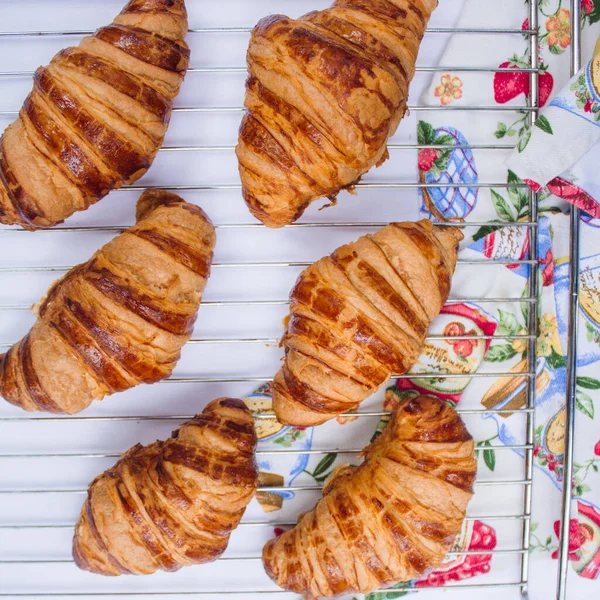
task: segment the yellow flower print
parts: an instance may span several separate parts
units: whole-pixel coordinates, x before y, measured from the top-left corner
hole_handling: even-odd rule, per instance
[[[459,77],[448,74],[441,75],[440,84],[434,89],[434,95],[440,98],[441,105],[449,105],[453,100],[462,98],[463,93],[462,90],[463,82]]]
[[[512,347],[514,351],[518,354],[522,354],[526,350],[528,346],[529,340],[521,338],[517,338],[512,341]],[[521,328],[517,335],[525,335],[528,333],[527,329]]]
[[[571,43],[570,24],[570,9],[562,8],[552,17],[547,20],[545,26],[548,33],[547,36],[547,41],[550,46],[559,46],[564,49],[568,47]]]
[[[562,351],[558,331],[557,320],[555,315],[551,313],[546,313],[541,317],[539,325],[538,344],[538,355],[547,357],[551,355],[553,351],[562,356]]]

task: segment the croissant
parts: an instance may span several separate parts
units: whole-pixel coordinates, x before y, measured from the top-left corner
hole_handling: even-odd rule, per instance
[[[138,444],[125,453],[114,466],[96,478],[91,484],[75,530],[72,555],[80,568],[104,575],[149,574],[159,570],[174,571],[183,566],[213,561],[225,551],[231,533],[238,525],[257,487],[258,472],[254,454],[257,441],[251,412],[241,400],[221,398],[210,403],[203,412],[186,423],[165,442],[158,441],[145,447]]]
[[[28,334],[0,358],[0,394],[11,403],[28,411],[76,413],[86,408],[94,400],[142,383],[154,383],[170,375],[179,358],[181,349],[190,338],[205,285],[209,276],[215,237],[214,228],[200,207],[186,203],[176,195],[160,190],[144,192],[138,203],[137,223],[105,245],[87,262],[75,267],[53,285],[39,307],[37,320]]]
[[[433,226],[430,221],[424,220],[415,223],[391,223],[374,234],[361,237],[356,242],[340,247],[330,256],[321,259],[301,273],[290,295],[290,317],[281,343],[285,348],[285,362],[273,381],[273,406],[280,423],[303,426],[320,424],[338,415],[355,409],[393,374],[405,374],[419,358],[430,323],[439,313],[448,296],[457,259],[458,242],[464,237],[457,228]]]
[[[79,45],[59,52],[46,67],[40,67],[35,73],[33,90],[26,100],[17,120],[7,128],[0,140],[0,223],[20,225],[28,229],[44,228],[57,224],[77,211],[85,210],[114,189],[139,179],[151,165],[166,133],[174,99],[178,93],[188,65],[190,52],[184,40],[188,26],[184,0],[131,0],[112,24],[83,39]]]
[[[240,129],[237,151],[244,198],[253,215],[269,227],[281,227],[298,219],[311,202],[325,196],[333,200],[342,189],[353,187],[365,173],[388,158],[387,141],[395,132],[407,109],[408,88],[413,76],[420,43],[437,0],[336,0],[330,9],[311,12],[296,20],[280,15],[267,16],[253,29],[247,56],[249,75],[246,85],[245,114]]]
[[[303,515],[295,527],[267,543],[263,551],[263,562],[268,575],[282,588],[311,597],[330,597],[352,593],[369,593],[397,582],[411,580],[440,565],[461,529],[476,473],[473,440],[455,410],[441,400],[427,396],[419,396],[401,401],[380,437],[364,450],[365,461],[357,469],[347,466],[336,470],[325,485],[322,498],[313,510]]]

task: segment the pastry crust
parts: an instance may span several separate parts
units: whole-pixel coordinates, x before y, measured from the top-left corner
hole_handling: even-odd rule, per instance
[[[280,15],[272,15],[261,20],[253,30],[247,56],[249,74],[245,101],[246,113],[241,124],[237,149],[244,198],[252,214],[269,227],[281,227],[298,219],[310,203],[321,197],[334,198],[341,190],[355,185],[366,172],[387,160],[387,141],[396,130],[407,109],[408,89],[413,76],[420,43],[437,0],[336,0],[330,9],[311,12],[296,20]]]
[[[257,488],[258,472],[254,454],[257,441],[251,413],[240,399],[221,398],[210,403],[202,413],[186,423],[165,442],[159,441],[144,447],[138,444],[125,453],[114,466],[96,478],[91,485],[76,528],[73,544],[73,557],[80,568],[104,575],[149,574],[159,570],[174,571],[183,566],[213,561],[225,551],[231,533],[237,526]]]
[[[340,467],[326,483],[322,498],[313,510],[303,515],[295,527],[267,543],[263,551],[263,562],[268,575],[284,589],[312,598],[371,592],[422,576],[441,563],[461,529],[476,473],[473,440],[455,410],[441,400],[427,396],[420,396],[401,401],[383,432],[364,452],[365,460],[358,468]]]
[[[179,358],[181,349],[191,335],[204,288],[209,276],[215,242],[214,228],[206,215],[199,207],[185,202],[174,194],[160,190],[147,190],[138,201],[138,222],[97,251],[89,261],[75,267],[53,285],[39,307],[38,319],[28,334],[0,358],[0,394],[9,402],[26,410],[73,414],[85,409],[92,401],[143,383],[154,383],[170,375]]]
[[[163,142],[170,118],[173,102],[178,93],[188,66],[190,51],[184,40],[188,26],[184,0],[132,0],[111,25],[99,29],[91,36],[84,38],[78,47],[67,48],[58,53],[47,66],[38,68],[34,76],[34,86],[15,122],[8,127],[0,139],[0,222],[35,229],[53,226],[78,211],[84,210],[114,189],[138,180],[149,168]]]
[[[394,374],[404,374],[411,368],[421,352],[430,323],[438,315],[448,296],[457,258],[458,243],[463,237],[458,228],[433,226],[430,221],[423,220],[416,223],[393,223],[336,250],[333,254],[314,263],[300,275],[290,296],[290,317],[282,342],[286,353],[283,366],[274,379],[273,406],[280,423],[304,426],[320,424],[341,414],[355,409]]]

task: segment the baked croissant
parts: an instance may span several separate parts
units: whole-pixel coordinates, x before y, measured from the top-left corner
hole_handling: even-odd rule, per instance
[[[312,12],[296,20],[280,15],[265,17],[253,30],[247,56],[249,74],[245,102],[246,112],[241,125],[237,150],[244,199],[253,215],[269,227],[281,227],[298,219],[311,202],[325,196],[333,200],[342,189],[351,188],[375,165],[379,166],[388,158],[387,141],[395,132],[407,109],[408,88],[413,76],[420,43],[437,0],[336,0],[330,9]]]
[[[423,576],[427,571],[440,565],[461,529],[476,473],[473,440],[455,410],[441,400],[426,395],[400,401],[390,422],[379,437],[364,451],[365,461],[358,468],[340,467],[326,483],[322,498],[313,510],[303,515],[295,527],[267,543],[263,551],[263,563],[268,574],[281,588],[311,597],[330,597],[353,593],[369,593],[396,583]]]
[[[321,259],[306,269],[299,277],[290,295],[290,317],[281,343],[285,348],[285,363],[273,380],[273,406],[280,423],[301,426],[316,425],[356,408],[391,376],[406,373],[419,358],[430,323],[439,313],[448,296],[457,259],[458,242],[464,237],[457,228],[433,226],[430,221],[424,220],[415,223],[391,223],[374,234],[361,237],[356,242],[340,247],[330,256]]]
[[[211,402],[202,413],[186,423],[165,442],[158,441],[147,446],[136,445],[124,454],[114,466],[96,478],[91,484],[75,530],[72,555],[80,568],[104,575],[149,574],[159,570],[174,571],[183,566],[213,561],[225,551],[231,533],[238,525],[257,487],[258,472],[254,454],[257,441],[251,412],[241,400],[222,398]]]
[[[188,65],[190,52],[184,40],[188,27],[184,0],[131,0],[112,24],[83,39],[79,45],[59,52],[46,67],[41,67],[35,72],[33,92],[26,99],[18,119],[6,129],[0,141],[0,223],[18,224],[28,229],[48,227],[57,224],[77,211],[85,210],[112,190],[140,178],[150,166],[165,137],[174,99],[178,93]]]
[[[29,411],[76,413],[86,408],[92,401],[143,383],[154,383],[170,375],[179,358],[182,347],[190,338],[205,285],[210,272],[215,235],[211,222],[199,207],[186,203],[176,195],[160,190],[148,190],[138,201],[137,223],[105,245],[87,262],[75,267],[53,285],[39,307],[37,320],[28,334],[0,358],[0,394],[11,403]]]

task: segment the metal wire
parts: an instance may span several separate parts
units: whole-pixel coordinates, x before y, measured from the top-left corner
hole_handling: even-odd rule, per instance
[[[523,458],[524,472],[515,477],[477,480],[476,487],[514,486],[523,488],[523,511],[519,514],[468,515],[467,521],[486,520],[520,523],[522,527],[522,547],[487,551],[452,551],[453,556],[475,555],[518,556],[520,561],[519,581],[504,583],[479,583],[438,586],[439,590],[519,589],[525,597],[527,593],[532,480],[533,420],[535,397],[535,367],[536,341],[535,320],[537,296],[536,269],[530,268],[528,297],[456,298],[449,302],[500,303],[525,303],[528,307],[527,334],[508,336],[453,336],[429,335],[428,341],[472,339],[483,340],[525,340],[528,345],[528,363],[526,372],[481,372],[469,374],[441,373],[424,373],[396,376],[400,378],[420,379],[445,378],[460,379],[505,377],[520,379],[526,387],[527,403],[521,408],[457,409],[461,415],[499,415],[522,414],[526,422],[526,441],[522,444],[493,446],[493,450],[518,452]],[[530,29],[510,28],[429,28],[426,34],[505,34],[529,36],[531,61],[529,67],[520,70],[530,75],[531,101],[527,106],[408,106],[412,112],[463,112],[526,113],[531,125],[538,112],[537,11],[535,2],[530,2]],[[131,596],[215,596],[241,594],[261,596],[265,594],[290,595],[277,589],[176,592],[84,592],[0,593],[0,597],[38,598],[42,597]],[[185,421],[193,415],[51,416],[0,417],[0,422],[47,422],[156,421]],[[524,227],[530,237],[531,254],[527,260],[460,260],[462,265],[536,265],[537,217],[535,196],[530,195],[530,220],[514,222],[502,222],[502,226]],[[119,452],[100,453],[42,453],[0,454],[0,460],[34,460],[109,459],[119,457]],[[271,376],[207,377],[180,376],[167,379],[164,384],[184,383],[193,384],[217,383],[270,382]],[[93,33],[89,31],[0,31],[0,38],[75,37]],[[305,222],[294,224],[288,228],[380,228],[387,222]],[[215,338],[193,338],[191,344],[277,344],[279,339],[267,337],[245,338]],[[209,300],[202,305],[218,307],[266,306],[287,306],[288,300],[244,300]],[[309,262],[292,261],[288,262],[220,263],[212,265],[217,268],[303,268]],[[507,72],[511,69],[475,67],[467,65],[445,66],[418,65],[417,71],[428,73],[444,71],[492,73]],[[361,453],[361,449],[324,448],[305,451],[286,449],[258,452],[262,455],[327,454],[334,452],[351,457]],[[387,182],[362,182],[356,187],[370,189],[424,189],[436,187],[436,184],[391,181]],[[26,494],[41,495],[84,495],[85,489],[14,489],[0,489],[1,496]],[[187,106],[174,108],[175,118],[190,113],[240,113],[242,106]],[[37,234],[123,231],[124,225],[104,226],[66,226],[41,231]],[[234,152],[231,145],[181,145],[164,147],[160,152]],[[160,186],[175,190],[215,191],[240,190],[240,184],[220,184]],[[191,35],[249,34],[250,27],[190,28]],[[0,524],[0,530],[71,528],[75,523],[25,523],[21,524]],[[64,272],[69,266],[1,266],[0,272]],[[259,488],[266,492],[320,492],[321,486],[266,486]],[[245,67],[193,67],[189,72],[213,74],[244,73]],[[453,148],[492,151],[508,151],[512,146],[500,144],[464,144]],[[295,523],[264,520],[243,522],[240,527],[286,527]],[[0,564],[70,564],[70,560],[0,560]],[[391,413],[386,411],[365,410],[341,416],[378,419]],[[239,229],[264,228],[260,223],[217,223],[217,229]],[[389,144],[390,151],[416,150],[435,146],[419,144]],[[31,77],[32,71],[0,71],[0,78]],[[25,303],[0,305],[0,311],[22,311],[31,308]],[[468,187],[506,189],[509,185],[502,183],[470,183]],[[488,222],[452,223],[452,226],[467,228],[489,226]],[[234,556],[220,559],[228,561],[259,561],[257,556]],[[24,233],[21,229],[1,227],[0,234]],[[16,117],[18,109],[0,111],[0,117]],[[118,191],[141,191],[147,187],[126,185]],[[274,419],[273,414],[254,414],[256,419]],[[448,183],[446,187],[464,187],[464,183]],[[416,592],[420,589],[409,588],[401,591]],[[2,342],[0,346],[6,348],[11,342]],[[528,188],[523,184],[509,187]]]
[[[34,416],[18,417],[0,417],[0,422],[5,421],[17,422],[22,421],[32,422],[39,421],[63,421],[61,422],[94,421],[185,421],[191,419],[195,415],[145,415],[133,416],[129,415],[99,416],[83,416],[75,415],[73,416],[44,416],[38,417]],[[509,415],[515,413],[525,414],[529,412],[533,412],[533,408],[488,409],[459,409],[457,409],[457,414],[477,414],[475,415],[505,414]],[[343,413],[338,416],[342,417],[373,418],[378,418],[390,416],[391,412],[381,411],[372,411],[368,412],[363,412]],[[267,420],[276,419],[273,414],[258,413],[253,415],[255,420]]]
[[[434,28],[428,27],[425,34],[437,33],[442,34],[453,34],[457,33],[476,34],[507,34],[530,35],[536,32],[531,29],[509,28]],[[90,35],[95,32],[92,30],[78,30],[62,31],[58,30],[50,31],[32,31],[23,30],[17,31],[0,32],[0,37],[38,37],[61,36],[79,36]],[[224,27],[190,28],[188,34],[233,33],[248,33],[252,30],[251,26],[242,27]]]
[[[24,524],[20,525],[14,524],[0,524],[0,530],[15,530],[38,529],[45,529],[49,528],[56,529],[70,529],[74,527],[76,523],[74,521],[70,523],[58,524]],[[464,521],[470,522],[477,521],[486,521],[521,520],[526,518],[526,515],[520,514],[512,514],[508,515],[486,515],[470,516],[468,514]],[[242,528],[251,527],[293,527],[298,521],[243,521],[237,526]]]
[[[529,36],[530,74],[530,100],[532,107],[537,109],[539,102],[538,37],[538,2],[531,0],[529,4],[529,20],[530,26],[534,32]],[[535,431],[534,412],[536,393],[536,383],[535,379],[528,379],[527,384],[527,408],[532,411],[526,414],[526,438],[528,447],[524,452],[524,475],[526,479],[533,480],[533,448]],[[527,314],[527,330],[530,337],[528,345],[527,364],[528,370],[532,371],[536,370],[537,356],[536,342],[537,338],[537,301],[528,305]],[[524,490],[523,511],[526,516],[522,525],[522,541],[523,549],[528,550],[530,546],[531,524],[532,496],[533,486],[526,486]],[[528,598],[529,551],[522,554],[521,563],[521,579],[523,583],[520,589],[522,598]],[[529,239],[530,257],[533,262],[537,263],[538,228],[528,230]],[[530,269],[528,281],[528,296],[537,298],[538,288],[538,276],[537,269]],[[533,222],[538,220],[538,195],[529,189],[529,202],[530,218]],[[528,114],[528,121],[529,127],[533,127],[538,114],[536,110]]]
[[[532,106],[428,106],[408,105],[408,109],[413,112],[436,112],[440,111],[449,112],[507,112],[511,113],[526,112],[532,112]],[[218,113],[241,112],[245,109],[240,106],[207,106],[205,107],[174,107],[173,113]],[[0,116],[9,116],[14,117],[18,115],[18,110],[4,110],[0,112]]]
[[[377,228],[381,228],[389,222],[348,223],[346,222],[332,223],[304,222],[306,223],[296,223],[285,226],[286,229],[307,228],[358,228],[362,229]],[[120,225],[112,226],[94,226],[58,227],[36,231],[36,235],[46,232],[56,232],[54,233],[93,231],[117,231],[126,229],[128,226]],[[214,225],[215,229],[264,228],[267,227],[259,223],[240,223],[236,224],[218,224]],[[450,226],[460,228],[472,228],[486,226],[490,226],[489,222],[471,222],[461,223],[436,223],[436,226],[441,227]],[[515,222],[502,222],[502,227],[520,227],[529,228],[538,226],[537,222],[529,221],[519,221]],[[20,229],[4,227],[0,229],[0,233],[20,233],[25,230]],[[481,299],[482,302],[488,299]],[[515,264],[512,260],[510,264]]]
[[[572,505],[572,490],[575,419],[576,405],[577,356],[578,344],[579,273],[580,211],[574,205],[571,209],[570,224],[570,264],[568,334],[566,361],[567,372],[566,391],[566,419],[564,435],[564,464],[560,534],[558,553],[558,577],[556,599],[565,600],[567,596],[568,564],[569,556],[570,520]],[[571,76],[575,75],[581,67],[581,3],[577,0],[570,0],[571,18]]]
[[[493,73],[502,72],[510,72],[511,68],[491,67],[446,66],[416,66],[415,71],[428,73],[431,72],[443,72],[447,71],[462,72]],[[212,74],[217,73],[241,73],[245,74],[248,69],[244,66],[224,66],[222,67],[191,67],[187,69],[187,73],[208,73]],[[15,77],[17,78],[24,77],[28,78],[33,76],[35,71],[23,71],[10,71],[0,72],[0,77]],[[523,68],[520,70],[526,73],[537,72],[537,69]]]
[[[81,593],[38,593],[32,594],[28,593],[4,594],[0,593],[0,597],[21,598],[62,597],[76,597],[99,596],[116,597],[127,596],[131,597],[144,596],[158,596],[162,597],[175,596],[207,596],[229,594],[257,595],[274,594],[288,596],[296,595],[291,593],[276,589],[267,589],[263,590],[234,590],[230,592],[216,591],[207,591],[199,592],[195,591],[165,592],[94,592],[89,594]],[[435,589],[440,591],[459,590],[467,590],[472,588],[477,590],[488,589],[502,589],[513,588],[521,586],[521,582],[508,583],[480,584],[477,585],[469,584],[462,584],[438,586],[423,588],[404,588],[400,590],[404,593],[416,593],[420,591]],[[390,589],[372,592],[372,594],[388,594],[392,591]]]
[[[34,488],[12,489],[0,489],[0,496],[17,494],[20,495],[48,495],[53,494],[68,495],[72,494],[83,495],[87,493],[87,487],[85,488],[59,489],[38,489]],[[319,492],[323,489],[323,485],[305,486],[283,485],[281,486],[258,486],[260,491],[277,493],[284,492]],[[515,485],[528,487],[532,485],[532,480],[519,479],[513,480],[509,479],[505,480],[495,479],[474,482],[475,487],[497,486],[510,486]]]

